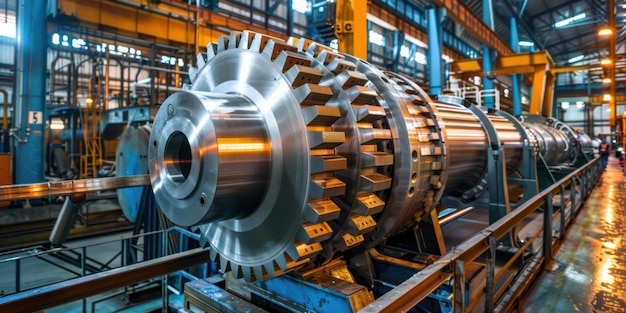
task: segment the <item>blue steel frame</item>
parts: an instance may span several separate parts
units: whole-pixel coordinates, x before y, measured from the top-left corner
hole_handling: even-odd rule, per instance
[[[16,128],[14,132],[15,139],[16,155],[21,156],[15,159],[15,184],[22,184],[44,182],[44,153],[46,88],[47,52],[47,30],[46,7],[45,1],[41,0],[34,1],[26,0],[19,0],[18,4],[17,17],[17,26],[15,92],[14,91],[16,107],[13,124]]]

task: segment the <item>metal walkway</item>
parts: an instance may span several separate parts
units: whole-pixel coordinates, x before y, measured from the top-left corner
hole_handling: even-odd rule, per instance
[[[553,312],[626,312],[626,257],[626,186],[626,177],[616,159],[612,159],[569,231],[566,238],[554,260],[551,270],[543,273],[523,305],[521,311],[530,313]]]

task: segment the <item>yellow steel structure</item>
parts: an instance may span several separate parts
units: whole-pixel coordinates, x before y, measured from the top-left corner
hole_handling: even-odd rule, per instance
[[[513,54],[513,51],[508,44],[507,44],[477,16],[459,0],[430,0],[431,3],[439,7],[443,7],[447,9],[447,15],[467,31],[477,38],[479,41],[495,51],[497,51],[499,55],[508,55]]]
[[[368,7],[370,0],[365,1],[359,0],[337,0],[336,4],[335,27],[335,34],[338,40],[338,50],[345,53],[351,54],[362,59],[367,60],[367,44],[368,40],[367,25],[367,17]]]
[[[596,106],[608,103],[609,102],[603,99],[603,95],[594,95],[596,96],[591,96],[589,97],[589,101],[590,105],[595,106]],[[626,95],[624,94],[619,94],[612,97],[614,99],[614,103],[622,103],[622,104],[626,102]]]
[[[552,71],[554,63],[549,54],[545,51],[538,51],[536,52],[523,53],[497,57],[494,63],[494,68],[492,72],[496,75],[504,75],[532,73],[532,92],[529,111],[530,114],[540,114],[549,117],[552,113],[552,105],[554,94],[554,75]],[[469,59],[454,62],[450,64],[450,71],[456,74],[467,74],[474,73],[482,75],[482,59]]]
[[[608,73],[611,80],[609,84],[609,95],[612,97],[609,101],[609,106],[610,110],[609,115],[609,125],[614,128],[617,124],[616,105],[616,81],[615,83],[616,76],[615,63],[617,62],[616,53],[616,32],[614,31],[609,37],[609,43],[608,48],[609,52],[609,56],[611,63],[608,67]],[[607,15],[608,25],[611,29],[615,29],[615,0],[607,0]]]
[[[202,43],[218,41],[219,36],[228,34],[228,30],[249,30],[270,35],[278,38],[287,39],[285,34],[271,31],[259,26],[236,20],[209,10],[203,9],[197,10],[196,6],[173,0],[161,0],[158,4],[145,0],[106,1],[88,0],[57,0],[57,7],[58,11],[77,18],[81,24],[108,28],[120,34],[148,39],[152,39],[156,42],[189,47],[191,50],[198,42]],[[200,23],[197,28],[193,20],[197,19]]]
[[[102,108],[94,102],[92,103],[88,103],[81,111],[81,121],[83,125],[84,146],[85,150],[80,159],[80,178],[90,178],[97,177],[98,170],[102,164],[102,141],[98,127],[101,120]]]

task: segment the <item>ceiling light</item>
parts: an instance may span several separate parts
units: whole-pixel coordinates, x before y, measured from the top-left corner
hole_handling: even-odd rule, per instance
[[[602,28],[598,31],[598,35],[603,36],[608,36],[613,34],[613,32],[611,28],[605,27],[606,28]]]
[[[534,46],[534,43],[530,41],[519,41],[519,45],[521,46],[525,46],[530,47]]]
[[[573,22],[577,21],[586,17],[586,13],[582,13],[572,17],[568,18],[560,21],[554,24],[554,27],[557,28],[563,27]]]
[[[609,78],[603,78],[602,81],[602,83],[609,84],[607,83],[611,83],[611,79]]]
[[[570,103],[568,102],[561,102],[561,108],[565,110],[567,110],[569,107]]]
[[[577,101],[576,103],[576,107],[579,109],[581,109],[585,107],[585,102],[581,101]]]
[[[603,97],[603,101],[611,101],[612,98],[610,94],[604,94]]]
[[[573,63],[578,61],[582,61],[580,60],[584,59],[584,55],[578,55],[580,56],[573,57],[568,60],[569,63]]]
[[[603,59],[601,59],[600,64],[603,65],[608,65],[612,64],[612,63],[611,59],[607,58]]]

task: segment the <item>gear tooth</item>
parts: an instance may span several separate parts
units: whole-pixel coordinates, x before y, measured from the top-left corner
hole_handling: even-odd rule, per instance
[[[207,45],[207,62],[217,55],[217,50],[218,52],[217,46],[215,43],[211,43]]]
[[[255,52],[262,53],[262,49],[264,48],[266,41],[264,41],[264,36],[261,34],[255,34],[250,44],[250,48],[249,49]]]
[[[230,261],[231,275],[235,278],[241,278],[241,266],[235,263],[231,262]]]
[[[259,266],[255,266],[252,268],[254,273],[254,280],[259,281],[264,279],[263,276],[263,269],[261,265],[257,265]]]
[[[198,72],[198,69],[196,67],[190,66],[189,67],[188,74],[191,81],[192,82],[194,82],[196,80]]]
[[[228,36],[223,35],[218,38],[217,52],[225,51],[228,47],[229,41],[229,36]]]
[[[298,44],[298,38],[296,38],[292,36],[287,39],[286,43],[292,46],[296,46],[297,48]]]
[[[227,272],[228,268],[228,261],[224,256],[220,255],[219,258],[220,265],[220,269],[223,273]]]
[[[317,57],[321,52],[326,51],[331,52],[332,54],[332,49],[329,47],[322,45],[318,43],[310,41],[313,42],[310,44],[306,50],[306,53],[315,57]]]
[[[252,43],[257,33],[250,31],[247,30],[241,33],[238,45],[239,48],[248,49],[250,49]]]
[[[242,266],[241,268],[243,276],[246,282],[250,282],[252,281],[251,272],[251,268],[247,266]]]
[[[274,39],[269,39],[266,43],[263,49],[263,54],[267,56],[270,60],[274,61],[282,52],[291,52],[295,54],[297,53],[297,47],[292,46]]]
[[[213,263],[214,262],[218,259],[217,258],[218,255],[214,248],[209,248],[210,250],[210,259]]]
[[[204,67],[207,62],[207,54],[205,53],[198,53],[197,58],[197,69],[200,69]]]
[[[282,69],[283,73],[286,72],[295,66],[300,66],[311,67],[311,60],[304,55],[291,51],[278,51],[278,53],[275,51],[272,52],[276,54],[276,57],[271,59]],[[270,42],[267,46],[269,47]]]
[[[238,47],[239,45],[239,44],[241,33],[236,31],[232,31],[229,36],[229,41],[227,47],[227,49],[234,49]]]
[[[269,262],[264,264],[263,266],[265,270],[266,273],[268,274],[269,278],[274,278],[276,275],[275,271],[274,262],[272,261]]]
[[[285,253],[282,253],[284,254],[279,256],[274,260],[280,269],[285,272],[289,270]]]

